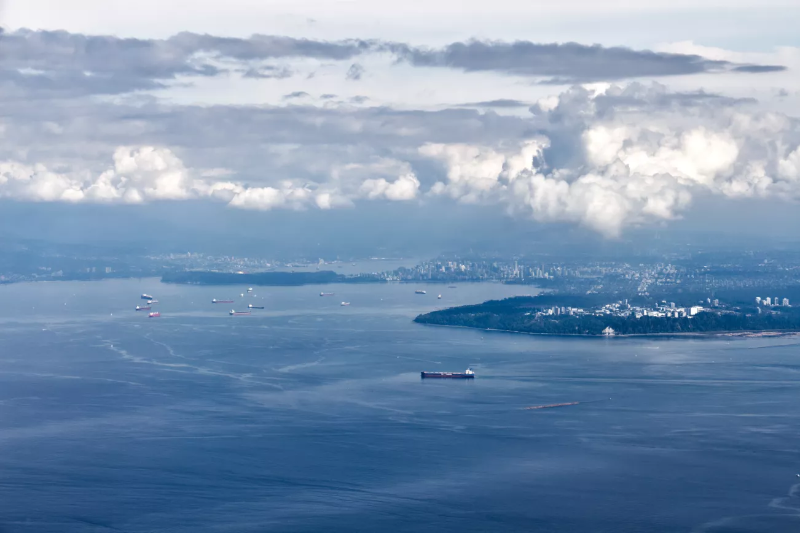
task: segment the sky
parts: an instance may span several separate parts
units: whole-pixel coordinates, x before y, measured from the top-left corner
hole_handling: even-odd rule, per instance
[[[283,235],[282,243],[328,240],[408,243],[409,236],[432,247],[476,244],[459,227],[492,243],[499,235],[514,242],[548,230],[618,242],[636,233],[704,230],[753,235],[793,234],[800,223],[800,31],[800,4],[784,0],[555,2],[413,0],[401,3],[376,1],[129,0],[5,0],[0,6],[0,108],[0,235],[32,235],[12,222],[20,212],[37,219],[38,236],[77,239],[99,234],[121,238],[152,235],[158,225],[181,228],[170,242],[258,238],[266,233]]]

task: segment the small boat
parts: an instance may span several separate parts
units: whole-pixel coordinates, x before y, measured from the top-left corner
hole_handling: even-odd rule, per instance
[[[348,306],[351,304],[348,302],[341,302],[340,306]]]
[[[253,292],[253,288],[251,287],[247,289],[247,291],[248,293]]]
[[[440,293],[437,298],[440,299],[442,299],[442,295]]]
[[[227,303],[234,303],[234,301],[232,300],[222,300],[212,299],[212,304]]]
[[[415,294],[418,294],[423,295],[427,294],[425,290],[415,290]]]
[[[239,311],[231,310],[229,313],[230,316],[236,316],[249,315],[252,314],[248,311]]]
[[[136,306],[135,310],[138,311],[148,311],[152,308],[149,306]]]
[[[250,304],[249,303],[248,308],[253,309],[263,309],[266,307],[262,306],[256,306],[252,304]]]
[[[448,286],[448,288],[453,289],[457,288],[457,287],[453,285],[449,285],[451,286]]]
[[[457,379],[472,379],[476,376],[474,372],[470,367],[465,372],[461,373],[455,372],[421,372],[421,378]]]
[[[156,318],[161,316],[160,313],[161,312],[152,312],[148,314],[149,318]]]

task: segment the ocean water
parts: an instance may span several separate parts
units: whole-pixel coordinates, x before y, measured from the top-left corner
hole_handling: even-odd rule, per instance
[[[541,337],[415,325],[411,320],[419,311],[530,292],[530,288],[486,284],[426,287],[428,295],[415,295],[411,285],[262,288],[173,286],[152,279],[24,284],[0,287],[0,473],[0,532],[374,532],[378,531],[541,532],[799,532],[800,519],[800,339],[663,338],[597,339]],[[478,372],[475,381],[421,381],[420,370],[462,371],[469,365]],[[132,311],[143,291],[159,298],[160,320]],[[250,316],[230,317],[226,312],[251,303],[267,307]],[[578,401],[588,403],[546,410],[524,410],[526,406]],[[210,299],[230,297],[237,303],[212,305]],[[321,290],[336,290],[334,297],[319,297]]]

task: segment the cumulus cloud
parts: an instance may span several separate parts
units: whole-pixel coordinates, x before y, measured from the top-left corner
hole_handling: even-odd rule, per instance
[[[117,203],[135,204],[163,200],[186,200],[207,198],[224,202],[235,208],[258,210],[287,209],[300,210],[312,207],[323,209],[350,207],[355,199],[402,201],[415,199],[420,185],[413,173],[408,173],[408,165],[391,160],[379,160],[375,165],[347,165],[334,172],[332,181],[320,184],[309,182],[300,185],[290,180],[284,180],[272,186],[253,186],[233,181],[212,181],[214,177],[230,175],[229,169],[212,169],[190,172],[173,152],[167,148],[145,147],[118,147],[113,155],[113,165],[95,177],[86,171],[55,172],[40,164],[29,165],[15,161],[0,162],[0,197],[27,201]],[[381,178],[359,181],[360,187],[342,178],[342,169],[347,173],[355,171],[381,170],[388,175],[399,169],[407,172],[392,180]]]
[[[414,174],[406,174],[397,178],[395,181],[391,182],[383,178],[365,180],[360,189],[361,195],[370,199],[385,199],[395,201],[401,201],[412,200],[416,197],[420,187],[420,183]]]
[[[424,146],[419,152],[445,163],[447,181],[436,184],[430,192],[448,195],[462,202],[493,201],[506,205],[511,212],[526,213],[537,220],[578,222],[612,238],[619,235],[627,225],[675,219],[689,206],[693,193],[702,192],[728,197],[774,197],[789,200],[800,199],[800,131],[796,121],[779,114],[738,111],[735,107],[707,105],[707,99],[665,94],[660,87],[635,86],[625,89],[610,87],[596,93],[579,88],[562,94],[556,102],[548,101],[534,110],[548,119],[554,129],[548,135],[560,139],[558,148],[547,138],[532,139],[515,147],[493,147],[458,144],[433,144]],[[549,168],[543,160],[559,154],[566,164]],[[575,151],[570,158],[552,151],[556,149]]]
[[[496,198],[499,192],[504,191],[524,171],[533,171],[536,164],[541,164],[543,149],[549,144],[546,138],[528,140],[516,152],[506,153],[490,147],[461,144],[426,144],[419,150],[422,155],[439,160],[446,165],[447,182],[437,182],[431,189],[431,193],[437,195],[446,195],[465,203],[473,203]]]
[[[181,161],[169,150],[150,147],[119,147],[113,156],[114,165],[94,179],[83,173],[61,173],[50,170],[40,164],[30,166],[14,161],[0,162],[0,196],[35,201],[67,201],[74,202],[85,201],[139,203],[151,200],[178,200],[187,199],[193,195],[193,185]]]

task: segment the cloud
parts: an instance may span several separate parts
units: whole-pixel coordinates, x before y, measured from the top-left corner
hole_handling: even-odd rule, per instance
[[[304,91],[296,91],[291,93],[287,94],[282,97],[283,100],[288,100],[295,99],[306,98],[310,97],[309,93],[308,93]]]
[[[113,203],[140,203],[151,200],[184,200],[196,196],[196,187],[180,159],[167,149],[150,147],[119,147],[113,155],[114,165],[93,179],[84,172],[61,173],[50,170],[40,164],[31,166],[13,161],[0,162],[0,196],[31,201],[52,201]]]
[[[3,51],[3,64],[0,70],[0,85],[7,95],[23,96],[32,94],[70,96],[93,94],[117,94],[137,90],[159,88],[179,76],[216,76],[226,72],[225,64],[245,66],[244,75],[248,77],[286,77],[288,70],[261,65],[260,61],[279,58],[312,58],[322,60],[346,60],[380,47],[377,42],[354,40],[327,42],[276,36],[255,35],[249,38],[227,38],[189,33],[181,33],[167,39],[126,39],[110,36],[96,36],[56,31],[17,30],[0,34]]]
[[[537,78],[540,82],[569,83],[644,77],[655,77],[731,71],[762,73],[783,70],[782,66],[749,62],[740,64],[721,59],[710,59],[697,55],[576,44],[542,44],[526,41],[506,42],[477,40],[453,43],[441,48],[416,47],[410,44],[373,40],[322,41],[278,36],[254,35],[248,38],[232,38],[183,32],[167,39],[138,39],[88,35],[58,31],[17,30],[0,34],[4,59],[0,68],[0,93],[6,98],[28,99],[32,98],[75,97],[100,94],[112,95],[167,87],[180,78],[190,77],[211,78],[236,72],[248,78],[287,78],[293,73],[290,66],[275,66],[264,62],[282,60],[350,61],[356,58],[371,55],[388,55],[414,66],[452,68],[470,72],[483,71]],[[364,73],[364,66],[352,62],[345,78],[357,81]]]
[[[365,180],[360,189],[361,195],[369,199],[385,199],[393,201],[404,201],[416,199],[419,189],[420,183],[414,174],[406,174],[399,177],[394,181],[390,182],[383,178]]]
[[[406,164],[391,160],[380,160],[371,165],[346,165],[334,172],[332,181],[325,183],[306,182],[300,185],[291,180],[284,180],[273,186],[250,186],[236,181],[213,181],[214,177],[230,176],[231,170],[215,168],[191,172],[171,150],[161,147],[118,147],[113,154],[113,165],[95,177],[87,171],[55,172],[40,164],[29,165],[15,161],[0,162],[0,198],[42,202],[139,203],[166,200],[194,200],[206,198],[224,202],[235,208],[257,210],[286,209],[301,210],[311,207],[330,209],[352,206],[355,199],[402,201],[415,199],[420,184]],[[368,179],[358,185],[342,176],[376,172],[389,175],[398,170],[406,172],[390,182],[386,178]]]
[[[741,65],[733,68],[734,72],[755,73],[766,73],[779,72],[787,70],[786,66],[772,65]]]
[[[357,63],[353,63],[349,68],[346,74],[346,80],[356,81],[360,80],[365,72],[365,70],[363,66]]]
[[[53,201],[76,202],[81,201],[84,197],[84,193],[79,182],[49,170],[44,165],[27,165],[13,161],[0,162],[0,197],[32,201]]]
[[[430,193],[449,196],[461,202],[491,202],[505,205],[512,213],[525,214],[543,222],[562,221],[580,223],[612,238],[620,235],[627,226],[676,219],[690,204],[694,193],[710,194],[731,198],[761,197],[800,201],[800,132],[797,121],[779,114],[743,112],[702,95],[698,98],[666,94],[660,86],[635,85],[625,88],[612,86],[596,93],[578,87],[562,94],[555,103],[548,101],[535,110],[552,125],[547,135],[512,146],[482,146],[459,144],[430,144],[421,149],[422,155],[444,162],[447,180],[436,184]],[[564,164],[551,164],[560,159]]]
[[[557,84],[579,83],[630,78],[672,76],[726,71],[737,68],[744,72],[770,72],[784,68],[777,66],[760,66],[756,65],[738,66],[722,60],[712,60],[696,55],[634,50],[622,47],[589,46],[576,43],[554,44],[540,44],[527,41],[504,42],[472,40],[467,42],[453,43],[439,49],[407,48],[402,56],[413,65],[418,66],[455,68],[467,71],[494,71],[512,75],[543,78]]]
[[[249,68],[241,70],[243,78],[260,79],[283,79],[291,77],[294,73],[288,68],[269,65],[263,65]]]
[[[284,95],[293,105],[270,106],[180,105],[145,98],[64,100],[57,97],[46,102],[30,99],[1,101],[0,196],[24,201],[130,203],[211,200],[244,209],[330,209],[354,206],[370,200],[407,202],[432,196],[462,204],[494,205],[513,214],[545,222],[562,221],[582,224],[610,237],[621,234],[628,226],[663,222],[679,218],[697,195],[740,198],[800,199],[800,130],[797,120],[782,114],[761,112],[755,101],[694,90],[675,92],[660,84],[631,83],[615,85],[598,83],[577,86],[535,102],[526,115],[521,107],[512,115],[458,107],[426,111],[376,104],[365,108],[347,104],[362,100],[344,95],[325,105],[311,105],[304,90]],[[517,107],[525,98],[518,100],[486,100],[475,107]],[[42,72],[32,67],[19,75],[38,76]]]
[[[424,156],[439,160],[446,165],[447,182],[436,182],[430,192],[435,195],[445,195],[464,203],[475,203],[488,200],[496,200],[499,193],[504,192],[523,171],[533,171],[536,165],[541,163],[543,151],[548,145],[547,139],[540,138],[527,141],[513,153],[504,152],[500,149],[466,144],[427,144],[421,147],[419,151]]]
[[[498,99],[486,101],[458,104],[458,107],[477,107],[500,108],[512,108],[527,107],[531,105],[530,103],[519,100],[511,99]]]

